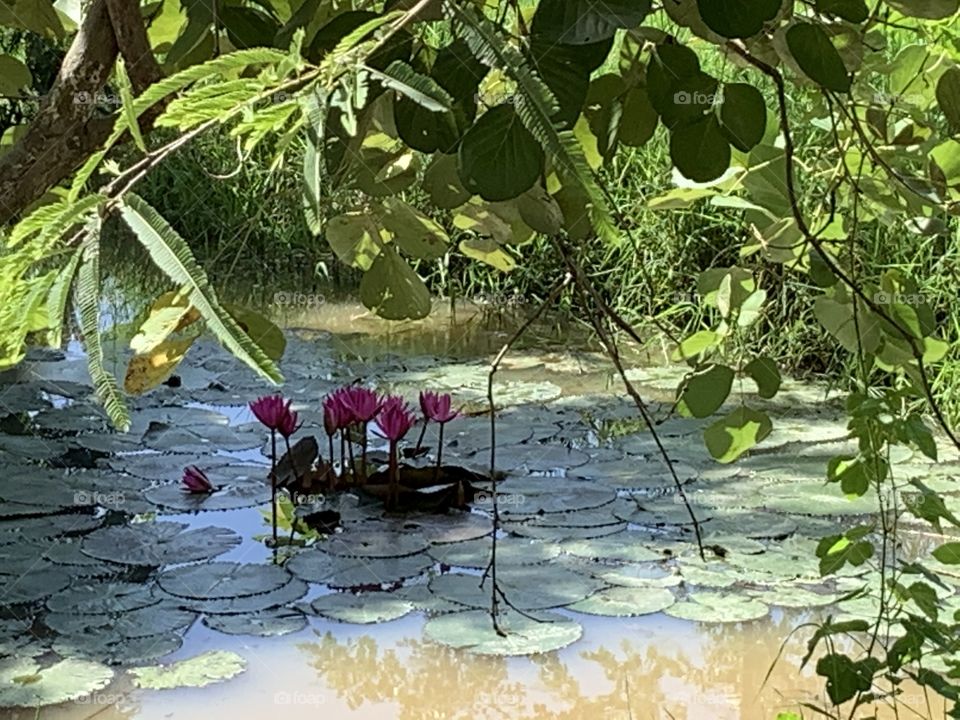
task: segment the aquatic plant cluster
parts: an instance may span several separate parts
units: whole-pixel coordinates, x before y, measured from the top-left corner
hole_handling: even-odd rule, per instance
[[[417,423],[418,418],[406,400],[400,395],[381,394],[372,389],[350,384],[328,394],[322,401],[323,425],[328,441],[329,463],[319,454],[317,465],[328,490],[333,491],[342,486],[364,486],[368,478],[368,439],[371,422],[375,425],[379,435],[388,442],[388,489],[386,504],[389,510],[397,506],[399,497],[399,444]],[[278,394],[259,397],[248,406],[258,421],[271,432],[271,470],[270,474],[273,540],[277,544],[277,501],[278,475],[277,436],[283,437],[288,457],[294,462],[290,439],[302,426],[298,412],[292,409],[292,401]],[[442,457],[443,427],[461,414],[453,408],[451,395],[427,390],[419,394],[422,428],[412,455],[417,456],[424,452],[423,442],[428,425],[432,422],[439,426],[435,473],[439,473]],[[218,490],[198,466],[188,466],[183,473],[182,490],[194,494],[212,493]],[[341,462],[335,463],[335,440],[339,436]],[[360,446],[358,465],[353,450],[354,443]]]

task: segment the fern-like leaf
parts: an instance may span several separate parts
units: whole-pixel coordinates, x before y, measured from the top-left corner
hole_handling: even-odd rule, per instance
[[[446,112],[452,110],[454,99],[433,79],[416,71],[406,63],[396,59],[382,72],[373,68],[366,68],[370,74],[380,80],[383,85],[402,94],[431,112]]]
[[[178,285],[187,288],[192,306],[197,308],[212,333],[228,350],[258,373],[276,383],[282,382],[282,376],[276,366],[259,345],[248,336],[222,307],[206,275],[184,239],[144,200],[133,194],[129,194],[124,199],[120,214],[147,251],[156,266]]]
[[[82,250],[83,254],[77,274],[76,300],[80,319],[80,327],[84,337],[89,372],[97,394],[114,426],[124,432],[130,428],[130,417],[128,409],[114,376],[105,368],[102,342],[100,332],[100,278],[99,247],[100,220],[98,216],[88,222]]]
[[[46,300],[47,320],[49,332],[48,343],[49,347],[60,347],[62,340],[62,331],[71,289],[77,272],[78,266],[82,258],[84,250],[82,246],[75,250],[69,261],[57,274],[49,290]]]
[[[564,183],[576,186],[586,197],[590,206],[590,217],[593,228],[602,239],[614,244],[619,243],[619,237],[604,193],[589,167],[580,144],[571,131],[558,131],[551,119],[557,108],[556,100],[522,54],[504,39],[493,24],[476,8],[448,0],[444,5],[449,16],[456,20],[463,30],[463,36],[471,51],[478,60],[509,75],[516,83],[516,111],[524,125],[543,146]]]

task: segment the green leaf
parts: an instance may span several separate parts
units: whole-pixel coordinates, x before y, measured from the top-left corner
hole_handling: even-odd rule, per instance
[[[272,361],[279,362],[283,356],[286,348],[286,339],[281,329],[261,313],[239,305],[225,303],[223,306],[243,332],[255,342]]]
[[[683,385],[679,399],[678,408],[681,414],[698,418],[708,417],[718,410],[728,398],[734,377],[734,371],[725,365],[711,364],[689,376]]]
[[[960,8],[960,0],[885,0],[886,4],[907,16],[933,20],[945,19],[956,14]]]
[[[715,422],[704,430],[704,437],[709,453],[722,464],[732,462],[767,437],[772,432],[772,423],[765,413],[741,406],[722,419]]]
[[[619,142],[629,147],[640,147],[647,143],[652,137],[657,127],[659,120],[658,114],[651,103],[646,87],[633,87],[622,98],[622,112],[616,138]]]
[[[930,152],[930,157],[937,165],[943,173],[948,185],[955,185],[960,184],[960,141],[948,139],[933,148]]]
[[[757,34],[766,22],[774,18],[780,9],[781,0],[696,0],[703,21],[714,31],[727,38],[744,38]]]
[[[32,82],[32,76],[28,68],[19,60],[9,55],[0,55],[0,94],[13,97],[19,96],[22,90],[29,87]]]
[[[880,326],[873,314],[860,305],[855,316],[852,304],[841,302],[831,297],[821,296],[814,301],[814,315],[824,328],[839,341],[848,352],[857,353],[862,348],[863,352],[870,353],[876,352],[882,341]]]
[[[849,92],[852,82],[841,57],[823,28],[818,25],[804,22],[798,22],[787,30],[786,35],[787,46],[802,71],[816,83],[829,90],[844,93]]]
[[[869,9],[863,0],[816,0],[816,8],[817,12],[825,14],[831,14],[853,23],[863,23],[869,16]]]
[[[945,564],[954,565],[960,564],[960,542],[947,542],[934,549],[932,553],[935,559]]]
[[[78,267],[83,255],[83,248],[79,247],[73,253],[70,259],[59,272],[51,285],[47,298],[47,323],[49,330],[48,344],[52,347],[60,347],[62,340],[62,329],[64,324],[67,306],[70,296],[70,292]]]
[[[960,68],[952,67],[945,71],[937,83],[936,94],[938,103],[954,134],[960,132]]]
[[[271,359],[241,329],[222,307],[206,275],[187,244],[165,220],[148,204],[136,195],[130,194],[125,197],[121,215],[148,253],[156,266],[178,285],[188,288],[190,302],[198,310],[217,339],[233,354],[261,375],[277,383],[282,382],[282,376]]]
[[[98,397],[102,403],[112,423],[122,432],[126,432],[131,422],[128,409],[113,375],[106,370],[100,331],[100,306],[101,282],[99,261],[100,221],[98,217],[88,222],[85,233],[83,257],[78,271],[76,296],[80,319],[80,329],[84,336],[88,367]]]
[[[116,64],[116,76],[122,102],[122,110],[126,127],[129,131],[137,148],[146,154],[147,150],[134,109],[134,102],[131,85],[125,66],[125,60],[119,60]]]
[[[504,272],[508,272],[516,268],[516,260],[492,237],[478,237],[476,238],[466,238],[460,242],[459,249],[467,256],[489,265]]]
[[[326,226],[325,237],[340,261],[349,266],[358,268],[365,271],[370,268],[383,249],[385,240],[380,229],[375,220],[369,213],[356,211],[343,214],[331,218]]]
[[[651,10],[651,0],[606,0],[600,3],[589,0],[540,0],[531,26],[533,35],[550,42],[577,45],[592,43],[613,37],[618,28],[632,28],[638,26]]]
[[[709,330],[701,330],[684,339],[672,354],[672,359],[677,360],[694,358],[703,353],[718,346],[721,338],[716,332]]]
[[[430,293],[423,281],[404,259],[390,246],[386,244],[362,278],[359,289],[360,297],[365,306],[387,320],[421,319],[429,314],[431,307]]]
[[[723,101],[720,111],[721,125],[727,137],[736,148],[747,153],[762,140],[766,129],[767,112],[762,94],[752,85],[741,83],[731,83],[723,86]]]
[[[512,106],[500,104],[484,113],[463,137],[458,153],[458,167],[459,175],[465,187],[487,200],[496,201],[512,199],[532,187],[543,171],[544,155],[539,143],[523,125]]]
[[[588,91],[590,70],[583,61],[581,46],[557,44],[552,42],[539,42],[535,40],[531,44],[529,52],[534,69],[556,99],[558,108],[552,119],[559,126],[565,129],[570,129],[574,127],[580,115]]]
[[[856,663],[844,655],[833,653],[820,658],[816,667],[817,674],[827,679],[826,686],[829,697],[835,705],[839,705],[849,700],[859,693],[869,691],[873,683],[873,676],[876,669],[880,664],[880,660],[873,658],[867,658]]]
[[[173,333],[183,329],[199,318],[195,310],[191,312],[192,307],[186,294],[175,292],[168,292],[163,294],[154,301],[148,311],[148,315],[130,342],[130,349],[139,354],[146,353],[161,344]]]
[[[456,156],[437,153],[424,173],[423,182],[423,188],[428,193],[433,204],[440,209],[451,209],[461,205],[471,198],[471,193],[464,188],[457,172],[457,163]]]
[[[394,242],[407,254],[419,259],[436,259],[444,256],[448,249],[450,239],[446,232],[440,225],[405,202],[396,198],[388,198],[383,201],[384,210],[381,220],[384,226],[393,236]]]
[[[678,126],[671,132],[670,145],[670,154],[676,168],[686,177],[696,182],[708,182],[721,176],[730,165],[731,155],[730,145],[723,133],[715,115],[709,115],[691,124]]]
[[[773,398],[777,393],[781,384],[781,376],[775,361],[768,357],[761,356],[753,359],[744,368],[744,372],[756,382],[759,396],[766,399]]]

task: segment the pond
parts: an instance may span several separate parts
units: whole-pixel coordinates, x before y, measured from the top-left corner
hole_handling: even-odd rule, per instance
[[[309,546],[268,549],[270,443],[246,403],[270,389],[213,343],[195,344],[172,382],[134,401],[131,433],[109,433],[102,410],[91,401],[83,358],[73,347],[65,353],[35,353],[0,385],[0,458],[6,469],[0,483],[0,712],[10,718],[198,718],[206,716],[312,718],[771,718],[804,702],[826,704],[821,678],[800,667],[810,632],[791,629],[829,616],[868,617],[876,610],[875,591],[837,610],[832,604],[855,588],[876,584],[858,567],[821,579],[814,551],[818,537],[862,521],[875,510],[872,498],[848,500],[823,482],[826,460],[848,444],[840,396],[824,387],[787,381],[775,401],[750,400],[776,417],[776,429],[748,458],[729,466],[715,463],[702,445],[703,421],[673,416],[670,401],[683,368],[668,366],[654,352],[629,352],[629,375],[653,408],[662,437],[705,535],[706,562],[698,556],[691,520],[659,455],[612,369],[577,330],[541,323],[508,356],[496,380],[498,500],[503,522],[497,540],[505,638],[493,632],[489,617],[490,578],[479,588],[491,551],[490,423],[485,411],[488,362],[517,326],[523,311],[483,312],[469,306],[441,308],[427,321],[392,326],[372,318],[357,304],[305,303],[278,314],[288,328],[283,391],[304,423],[296,437],[316,436],[326,454],[321,397],[356,379],[411,400],[424,388],[451,393],[465,414],[447,424],[443,457],[475,478],[465,509],[418,508],[394,514],[363,490],[315,494],[311,510],[336,514],[324,532],[308,532]],[[922,477],[934,489],[953,492],[959,467],[905,454],[898,463],[898,477]],[[179,476],[190,465],[201,466],[220,490],[199,500],[182,493]],[[918,552],[938,541],[917,528],[904,531],[904,553]],[[371,464],[383,464],[387,445],[370,432]],[[120,376],[128,355],[120,338],[111,349]],[[901,703],[923,709],[924,695],[907,687]],[[409,464],[429,467],[435,449]],[[945,606],[960,608],[956,595],[946,595]],[[433,428],[424,445],[437,445]]]

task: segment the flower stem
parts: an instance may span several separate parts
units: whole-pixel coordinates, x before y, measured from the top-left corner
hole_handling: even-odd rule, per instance
[[[364,422],[361,426],[362,430],[361,443],[361,458],[360,485],[362,486],[366,484],[367,474],[367,465],[366,461],[367,451],[367,439],[368,423]]]
[[[434,483],[438,482],[441,467],[443,443],[444,423],[439,423],[438,439],[437,460],[434,475]]]
[[[428,419],[424,418],[423,426],[422,426],[414,452],[414,455],[417,455],[420,451],[427,427],[428,423]]]
[[[335,481],[336,477],[333,469],[334,465],[334,449],[333,436],[331,433],[328,437],[329,451],[330,465],[328,483],[329,481],[329,491],[332,492],[335,490]]]
[[[389,478],[387,504],[387,509],[394,509],[398,503],[399,499],[398,478],[397,442],[392,440],[390,443],[389,454]]]
[[[272,519],[272,530],[273,546],[275,550],[278,544],[277,525],[277,512],[276,493],[277,487],[276,464],[276,431],[271,429],[271,497]]]

